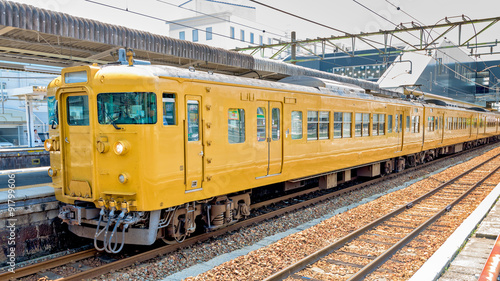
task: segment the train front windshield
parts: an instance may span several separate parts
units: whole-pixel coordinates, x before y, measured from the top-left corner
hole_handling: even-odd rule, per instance
[[[156,94],[149,92],[122,92],[120,93],[102,93],[97,95],[98,111],[98,120],[100,124],[155,124],[157,121],[157,115]]]

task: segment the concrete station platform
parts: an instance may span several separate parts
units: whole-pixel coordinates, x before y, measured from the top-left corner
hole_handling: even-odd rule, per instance
[[[478,280],[500,232],[500,201],[498,200],[500,196],[500,183],[495,188],[483,201],[476,209],[460,226],[424,265],[412,276],[411,281],[424,280],[455,281],[456,280]]]

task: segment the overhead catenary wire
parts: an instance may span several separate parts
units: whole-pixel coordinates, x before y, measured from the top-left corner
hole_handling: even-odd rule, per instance
[[[402,12],[416,21],[418,24],[423,25],[422,22],[417,19],[408,13],[404,11],[399,7],[395,5],[388,0],[384,0],[388,3],[397,9],[397,10]],[[475,37],[476,45],[478,44],[477,39],[477,31],[475,27],[475,25],[471,18],[466,15],[462,15],[463,19],[467,18],[471,23],[474,31]],[[441,52],[445,55],[449,57],[459,63],[462,64],[461,62],[450,56],[444,52]],[[481,59],[483,58],[478,57],[485,66],[486,67],[487,67],[486,63]],[[434,29],[430,29],[432,30],[428,31],[428,35],[431,36],[429,33],[433,31],[437,33]],[[489,72],[495,77],[498,81],[498,78],[493,72]],[[446,19],[441,19],[433,26],[435,26],[441,21],[445,20]],[[464,66],[466,67],[472,71],[475,71],[466,65]],[[486,88],[491,89],[491,88],[481,85],[481,86]],[[458,48],[459,46],[455,44],[452,44]]]
[[[443,66],[444,66],[457,75],[469,81],[470,82],[485,88],[490,89],[490,88],[484,85],[480,84],[473,80],[468,78],[469,77],[464,76],[456,71],[443,64]],[[373,13],[387,21],[391,23],[397,27],[398,25],[379,14],[368,7],[362,4],[356,0],[353,0],[354,2]],[[462,63],[444,52],[437,49],[437,52],[439,52],[448,57],[454,60],[460,64],[470,69],[471,68],[467,66]],[[405,31],[409,34],[414,37],[418,39],[416,36],[408,31]]]

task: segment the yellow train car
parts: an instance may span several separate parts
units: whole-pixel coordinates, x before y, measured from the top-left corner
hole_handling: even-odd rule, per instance
[[[51,152],[51,167],[49,171],[56,189],[56,198],[65,204],[60,211],[60,218],[69,225],[69,230],[80,236],[94,239],[96,248],[110,252],[119,252],[124,244],[150,244],[161,238],[170,243],[181,241],[200,227],[210,230],[222,227],[248,215],[253,191],[263,192],[279,183],[286,190],[300,187],[309,179],[315,178],[322,188],[330,188],[358,176],[375,176],[400,170],[432,159],[442,154],[454,153],[498,137],[498,115],[490,113],[407,100],[400,100],[372,96],[360,88],[312,78],[289,78],[280,83],[213,74],[164,66],[138,65],[110,65],[106,66],[80,66],[63,69],[61,76],[50,83],[48,90],[50,136],[44,147]],[[299,85],[306,80],[309,86]]]

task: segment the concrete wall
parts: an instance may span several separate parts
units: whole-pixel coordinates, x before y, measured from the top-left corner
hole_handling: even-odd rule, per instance
[[[55,197],[52,192],[50,196],[27,198],[15,201],[15,208],[10,210],[7,202],[0,203],[0,267],[8,266],[9,261],[12,256],[16,263],[45,255],[80,246],[89,242],[75,236],[67,230],[66,224],[62,224],[58,216],[59,202],[55,201]]]

